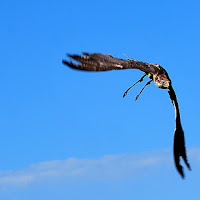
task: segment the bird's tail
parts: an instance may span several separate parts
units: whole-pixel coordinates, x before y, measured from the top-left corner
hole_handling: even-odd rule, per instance
[[[187,160],[187,156],[186,152],[185,143],[184,134],[181,124],[179,123],[180,124],[176,124],[176,128],[174,134],[174,144],[173,148],[174,154],[174,159],[176,167],[179,173],[181,174],[182,178],[184,178],[184,175],[183,168],[180,164],[180,158],[181,156],[189,170],[191,170],[190,166]]]

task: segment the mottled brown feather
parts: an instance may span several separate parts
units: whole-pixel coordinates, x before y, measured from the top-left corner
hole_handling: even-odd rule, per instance
[[[80,63],[67,62],[69,61],[63,60],[63,63],[67,65],[72,68],[81,70],[92,71],[106,71],[111,70],[130,69],[138,69],[144,72],[149,73],[155,73],[159,71],[155,64],[151,64],[143,62],[138,61],[133,59],[134,60],[126,60],[115,58],[111,55],[107,55],[98,53],[88,54],[90,53],[83,53],[83,55],[72,55],[68,54],[67,56],[79,62]]]

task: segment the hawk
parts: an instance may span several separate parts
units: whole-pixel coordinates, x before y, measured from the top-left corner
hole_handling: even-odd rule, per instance
[[[183,179],[184,177],[183,167],[179,164],[181,156],[189,170],[191,170],[190,166],[187,160],[187,156],[186,152],[184,134],[181,123],[179,107],[176,95],[174,90],[172,86],[172,83],[166,70],[158,64],[155,64],[138,61],[129,57],[129,59],[127,60],[116,58],[111,55],[109,55],[98,53],[92,53],[92,54],[84,52],[82,55],[75,55],[67,54],[68,57],[79,62],[75,62],[64,60],[61,61],[65,64],[73,69],[91,71],[107,71],[111,70],[134,69],[138,69],[144,72],[144,74],[139,80],[126,90],[123,96],[124,97],[126,96],[128,91],[135,85],[140,82],[142,82],[145,76],[148,76],[150,79],[142,89],[138,95],[137,95],[135,101],[137,99],[147,85],[148,85],[153,81],[158,88],[164,89],[168,89],[169,96],[174,106],[175,114],[175,126],[174,137],[173,148],[174,160],[176,168],[182,177]]]

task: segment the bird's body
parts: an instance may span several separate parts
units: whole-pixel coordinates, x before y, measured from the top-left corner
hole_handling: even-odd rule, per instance
[[[150,80],[142,89],[140,93],[136,96],[136,100],[142,92],[146,86],[150,84],[153,81],[158,88],[164,89],[168,89],[168,92],[174,106],[175,110],[175,119],[176,125],[174,135],[174,158],[176,167],[183,178],[184,176],[182,168],[180,164],[180,157],[182,157],[186,164],[189,169],[190,169],[187,159],[185,147],[185,143],[183,130],[181,125],[179,108],[177,99],[170,79],[168,74],[166,70],[158,64],[154,64],[143,62],[138,61],[134,59],[129,59],[127,60],[115,58],[111,55],[107,55],[99,53],[95,53],[91,54],[87,53],[83,53],[83,55],[67,55],[71,58],[79,62],[75,63],[71,61],[63,60],[62,62],[72,68],[80,70],[93,71],[106,71],[110,70],[133,69],[138,69],[144,72],[144,76],[127,90],[124,94],[123,98],[131,88],[136,84],[143,81],[143,78],[147,75],[149,76]]]

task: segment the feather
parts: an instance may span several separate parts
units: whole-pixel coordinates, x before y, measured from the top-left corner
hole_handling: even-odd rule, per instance
[[[72,68],[81,70],[92,71],[106,71],[111,70],[130,69],[138,69],[146,73],[154,73],[160,70],[154,65],[156,64],[151,64],[143,62],[138,61],[133,59],[131,60],[126,60],[115,58],[111,55],[102,54],[98,53],[88,54],[90,53],[83,53],[83,55],[75,55],[67,54],[67,56],[79,62],[78,64],[64,60],[62,62]]]
[[[174,106],[175,112],[175,126],[174,137],[174,141],[173,148],[175,165],[179,173],[181,174],[182,178],[184,178],[184,175],[183,168],[180,164],[180,158],[182,157],[185,163],[189,170],[191,170],[190,166],[187,160],[187,156],[186,152],[185,143],[184,133],[182,127],[180,118],[180,114],[179,107],[176,95],[174,90],[172,86],[171,85],[168,92],[171,100]]]

